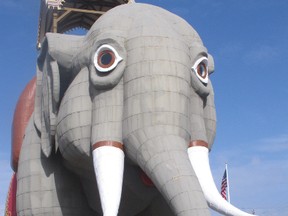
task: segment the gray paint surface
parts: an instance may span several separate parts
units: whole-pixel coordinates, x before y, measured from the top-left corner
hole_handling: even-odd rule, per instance
[[[47,34],[38,61],[36,102],[34,114],[27,129],[20,157],[18,174],[17,207],[18,215],[101,215],[101,207],[92,162],[91,145],[99,141],[111,140],[122,142],[125,147],[125,166],[122,199],[118,215],[129,216],[137,215],[141,216],[172,215],[182,216],[195,215],[209,215],[209,211],[197,178],[189,161],[187,150],[190,141],[201,140],[208,142],[211,149],[216,131],[216,119],[214,103],[214,95],[211,81],[204,85],[190,69],[200,56],[209,56],[197,32],[187,22],[175,15],[158,7],[136,3],[116,7],[98,19],[86,36],[72,36],[56,34]],[[113,47],[123,59],[113,70],[104,74],[96,70],[93,60],[96,51],[103,43]],[[147,187],[141,180],[141,169],[150,177],[156,187]],[[212,64],[208,68],[215,68]]]

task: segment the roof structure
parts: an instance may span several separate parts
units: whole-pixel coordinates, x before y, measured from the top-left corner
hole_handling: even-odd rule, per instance
[[[134,2],[133,0],[41,0],[39,22],[38,32],[37,47],[39,49],[46,32],[64,33],[77,28],[82,28],[88,30],[99,17],[107,11],[119,5]]]

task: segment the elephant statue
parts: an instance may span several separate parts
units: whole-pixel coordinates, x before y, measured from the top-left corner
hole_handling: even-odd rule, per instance
[[[214,62],[197,33],[188,23],[179,17],[161,8],[146,4],[134,3],[119,6],[112,9],[99,18],[85,36],[76,36],[52,33],[48,33],[42,44],[37,63],[37,72],[35,102],[34,109],[26,129],[18,163],[17,180],[17,215],[98,216],[173,216],[202,216],[211,215],[208,206],[225,215],[248,215],[225,201],[217,191],[210,171],[208,155],[211,150],[216,130],[216,119],[213,88],[209,76],[214,70]]]

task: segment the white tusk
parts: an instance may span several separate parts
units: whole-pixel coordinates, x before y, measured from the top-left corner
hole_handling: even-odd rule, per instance
[[[103,212],[103,216],[117,216],[119,208],[121,198],[123,178],[124,164],[124,153],[122,149],[111,146],[102,146],[93,150],[93,160],[95,173],[97,181],[98,188]]]
[[[210,167],[209,162],[209,158],[208,156],[209,152],[208,148],[201,146],[195,146],[188,148],[188,153],[190,161],[201,186],[203,192],[206,200],[210,208],[224,215],[229,216],[253,216],[235,207],[229,203],[221,196],[216,187],[212,176]]]

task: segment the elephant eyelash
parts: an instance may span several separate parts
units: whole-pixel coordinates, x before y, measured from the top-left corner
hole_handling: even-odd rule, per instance
[[[122,61],[123,59],[113,47],[109,45],[101,45],[97,50],[94,56],[94,65],[96,69],[100,72],[104,72],[102,73],[108,72],[114,69],[118,64],[118,63]]]
[[[205,84],[208,84],[209,69],[208,68],[208,58],[206,57],[202,57],[198,59],[192,67],[192,70],[196,75],[201,82]]]

